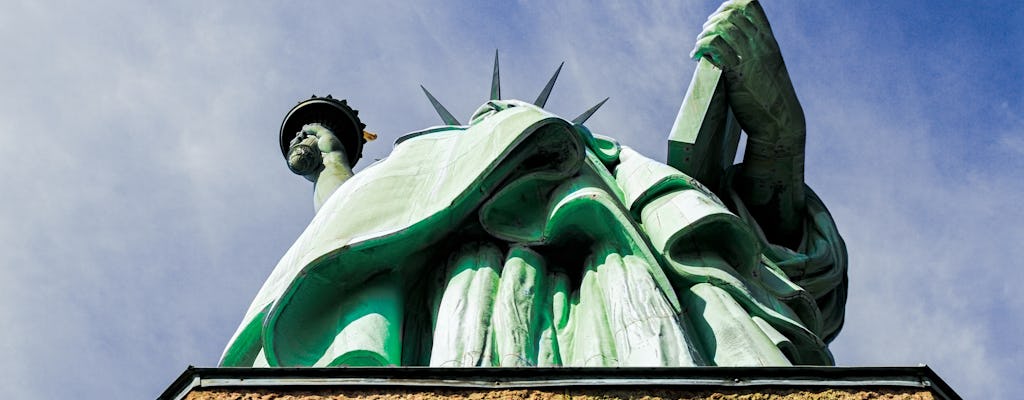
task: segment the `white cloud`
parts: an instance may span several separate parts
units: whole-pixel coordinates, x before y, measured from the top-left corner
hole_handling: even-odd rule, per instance
[[[501,48],[503,92],[531,101],[560,60],[567,61],[548,108],[571,117],[608,95],[613,99],[591,120],[593,127],[655,157],[664,157],[664,141],[694,67],[687,53],[713,3],[592,4],[587,2],[495,6],[445,3],[413,8],[401,2],[364,5],[305,4],[263,8],[245,4],[166,5],[7,3],[0,7],[0,37],[6,48],[0,62],[0,156],[5,160],[0,181],[7,190],[0,211],[0,260],[7,275],[0,283],[3,358],[0,372],[12,380],[4,388],[19,398],[80,397],[150,397],[164,388],[187,364],[213,365],[262,280],[311,216],[310,184],[286,171],[276,145],[277,126],[287,109],[311,93],[349,98],[381,139],[368,145],[363,165],[386,155],[397,135],[438,122],[416,85],[423,83],[463,120],[486,97],[493,48]],[[851,284],[847,326],[833,347],[841,365],[929,364],[966,397],[997,397],[1022,380],[1014,363],[1024,355],[1018,342],[1024,303],[1015,291],[1022,281],[1022,213],[1015,203],[1024,188],[1019,181],[1020,129],[987,132],[972,127],[972,122],[1021,127],[1012,117],[1013,99],[996,113],[952,127],[936,122],[950,120],[962,106],[950,92],[986,101],[954,78],[972,70],[940,55],[914,54],[935,65],[949,64],[950,73],[922,78],[911,64],[878,61],[907,59],[914,35],[896,30],[884,44],[876,41],[876,29],[827,5],[766,4],[807,113],[810,130],[807,179],[830,206],[851,250]],[[1005,152],[996,168],[967,156],[995,148]],[[995,146],[965,149],[977,141]],[[936,81],[948,89],[931,90]]]

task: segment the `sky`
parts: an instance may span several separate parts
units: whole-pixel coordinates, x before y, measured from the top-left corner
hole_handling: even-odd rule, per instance
[[[566,63],[547,108],[570,119],[605,97],[612,97],[587,125],[652,157],[665,159],[666,139],[695,65],[688,55],[704,20],[718,5],[715,1],[613,2],[387,2],[74,2],[5,0],[0,6],[0,303],[0,391],[8,398],[154,398],[189,365],[213,367],[266,276],[313,216],[311,183],[288,172],[277,145],[277,130],[288,109],[313,94],[347,98],[379,140],[368,144],[358,168],[387,155],[399,135],[441,123],[418,87],[421,83],[463,121],[488,97],[493,50],[500,49],[503,97],[533,100],[560,61]],[[929,365],[965,398],[1007,398],[1024,390],[1024,295],[1024,212],[1017,202],[1024,193],[1024,6],[1013,1],[963,2],[956,1],[828,2],[765,1],[765,6],[805,112],[808,126],[806,181],[828,205],[849,248],[850,282],[845,328],[831,346],[839,366]]]

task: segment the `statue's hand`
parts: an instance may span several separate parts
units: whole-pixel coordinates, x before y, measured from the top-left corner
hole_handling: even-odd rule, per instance
[[[803,189],[804,150],[806,135],[804,114],[795,93],[778,46],[764,12],[757,0],[734,0],[726,2],[708,19],[693,51],[694,58],[704,57],[724,71],[729,103],[738,121],[748,136],[741,170],[733,185],[770,240],[775,243],[796,248],[801,238],[805,197]]]
[[[725,72],[730,104],[740,124],[753,140],[772,146],[788,147],[784,152],[802,151],[802,140],[805,130],[804,117],[777,44],[763,9],[756,0],[728,0],[708,19],[692,53],[695,60],[704,57]],[[801,143],[800,149],[793,148],[791,143],[798,136]]]
[[[294,138],[289,142],[289,147],[293,147],[301,143],[307,139],[311,136],[316,136],[311,132],[306,130],[302,130],[296,134]]]
[[[303,126],[302,130],[297,134],[295,139],[291,142],[293,146],[298,143],[304,143],[317,149],[322,153],[327,154],[344,150],[343,146],[339,138],[329,129],[325,126],[319,123],[311,123]]]
[[[322,156],[320,151],[316,147],[318,140],[315,132],[303,128],[290,142],[289,151],[287,155],[287,159],[289,168],[293,173],[304,176],[308,179],[312,180],[311,175],[319,171],[322,167]]]

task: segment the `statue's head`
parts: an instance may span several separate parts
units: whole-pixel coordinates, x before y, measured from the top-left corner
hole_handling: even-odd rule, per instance
[[[564,63],[560,64],[558,68],[548,81],[542,91],[533,103],[527,103],[519,100],[507,99],[502,99],[501,94],[498,55],[496,50],[494,61],[494,66],[491,84],[490,99],[476,110],[471,117],[468,125],[472,125],[508,108],[526,106],[544,109]],[[433,106],[445,125],[463,126],[422,84],[421,88],[428,99]],[[581,126],[607,100],[607,98],[572,120],[572,124]]]
[[[488,117],[506,109],[519,106],[537,107],[534,105],[519,100],[509,99],[507,100],[490,100],[479,107],[473,114],[470,119],[470,126]]]

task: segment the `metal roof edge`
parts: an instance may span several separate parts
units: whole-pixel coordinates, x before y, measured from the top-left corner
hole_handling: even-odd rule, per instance
[[[910,367],[832,367],[810,366],[776,367],[592,368],[559,367],[555,368],[440,368],[418,367],[328,368],[199,368],[190,366],[160,395],[159,399],[181,399],[195,387],[322,386],[450,387],[496,389],[580,386],[664,386],[731,389],[755,387],[915,387],[929,390],[940,399],[959,400],[960,396],[927,365]]]

